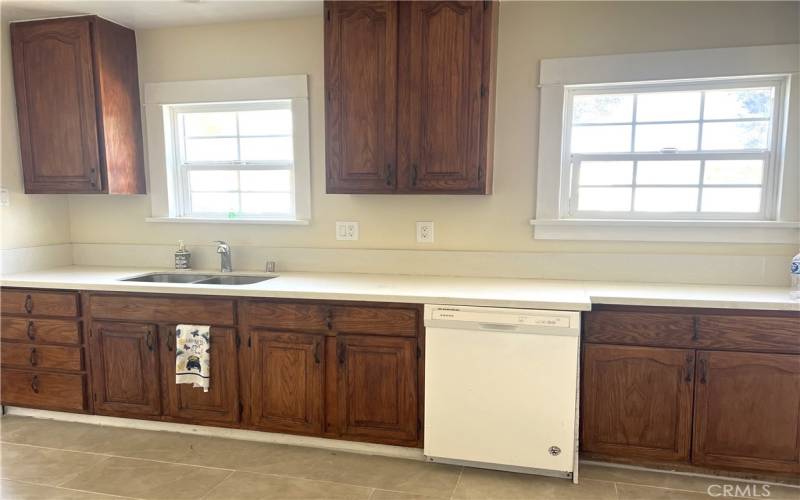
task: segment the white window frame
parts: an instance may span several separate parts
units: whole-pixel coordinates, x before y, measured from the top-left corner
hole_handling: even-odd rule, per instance
[[[535,238],[544,239],[658,241],[765,242],[800,243],[800,217],[798,161],[798,116],[800,112],[797,88],[800,65],[800,44],[787,45],[695,50],[542,60],[541,65],[540,86],[541,90],[536,218],[531,220]],[[778,83],[774,103],[779,112],[773,116],[771,144],[774,148],[765,169],[766,180],[762,202],[763,210],[755,216],[748,214],[713,214],[698,220],[696,214],[677,214],[669,219],[656,219],[645,214],[623,213],[620,218],[608,212],[587,213],[570,210],[570,192],[574,189],[570,155],[566,150],[564,138],[568,138],[571,115],[569,92],[596,92],[598,86],[611,87],[610,83],[621,82],[613,91],[618,92],[645,86],[672,90],[675,83],[684,82],[688,86],[714,85],[736,77],[746,80]],[[691,153],[654,153],[660,158],[678,158]]]
[[[145,84],[145,110],[152,216],[145,220],[149,222],[175,222],[241,224],[309,224],[311,216],[310,167],[310,144],[307,75],[292,75],[291,76],[157,83]],[[293,212],[289,214],[269,214],[239,217],[232,219],[216,214],[187,213],[189,189],[180,151],[175,146],[180,139],[175,116],[182,110],[248,110],[272,106],[275,101],[289,101],[292,117],[294,158],[291,163]],[[222,165],[240,170],[255,168],[262,170],[274,167],[287,168],[286,162],[212,162],[204,165],[195,165],[196,168],[219,169]]]

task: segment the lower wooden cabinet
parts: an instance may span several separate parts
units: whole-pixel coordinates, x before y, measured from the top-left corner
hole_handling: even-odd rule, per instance
[[[10,405],[28,406],[36,408],[75,412],[84,412],[87,408],[87,403],[85,395],[85,375],[68,373],[52,373],[29,370],[20,370],[3,367],[0,373],[0,385],[3,391],[2,398],[3,404]]]
[[[250,331],[251,352],[250,397],[250,424],[266,430],[296,432],[311,434],[321,434],[323,429],[323,415],[324,336],[320,334],[292,333],[259,329]]]
[[[686,462],[689,458],[692,420],[693,377],[695,354],[692,350],[586,344],[584,350],[582,401],[582,447],[584,451],[614,456]]]
[[[156,416],[161,414],[161,398],[158,347],[158,327],[153,324],[94,322],[90,330],[89,342],[92,367],[92,386],[95,411],[99,414],[115,416]]]
[[[412,441],[417,439],[419,429],[417,389],[417,343],[415,338],[386,337],[359,335],[339,335],[337,340],[338,382],[338,409],[341,435],[348,437],[368,437],[386,440]]]
[[[800,473],[800,355],[763,354],[711,351],[698,351],[697,386],[695,398],[694,442],[692,456],[694,464],[712,467],[732,467],[779,472]]]

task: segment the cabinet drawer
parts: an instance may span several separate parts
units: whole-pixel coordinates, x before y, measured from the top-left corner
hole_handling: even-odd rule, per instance
[[[138,321],[180,323],[219,325],[234,325],[234,302],[230,300],[201,298],[155,297],[105,295],[91,295],[90,300],[90,310],[93,319],[112,319]]]
[[[79,322],[73,321],[15,318],[3,317],[0,329],[0,335],[3,340],[17,340],[36,343],[71,344],[81,344],[81,328]]]
[[[60,374],[4,368],[0,374],[0,380],[2,384],[2,403],[8,405],[17,405],[56,410],[77,411],[82,411],[86,409],[85,384],[85,376],[80,374]]]
[[[590,342],[617,344],[663,346],[671,347],[693,347],[694,315],[682,314],[637,312],[605,311],[593,311],[585,315],[585,341]]]
[[[407,336],[417,336],[418,311],[413,309],[351,306],[332,307],[332,318],[333,328],[338,332],[344,333]]]
[[[331,320],[329,307],[311,304],[253,301],[248,301],[245,307],[248,323],[252,326],[265,327],[280,330],[302,330],[308,332],[323,332],[328,331]]]
[[[0,359],[4,367],[10,367],[65,370],[70,371],[79,371],[83,369],[82,356],[82,351],[80,347],[51,346],[44,345],[13,343],[3,343]]]
[[[698,320],[698,333],[695,345],[701,348],[761,351],[766,352],[800,353],[800,317],[739,316],[735,315],[699,315]]]
[[[70,292],[55,292],[12,290],[4,289],[0,295],[3,314],[21,314],[41,316],[78,316],[78,294]]]

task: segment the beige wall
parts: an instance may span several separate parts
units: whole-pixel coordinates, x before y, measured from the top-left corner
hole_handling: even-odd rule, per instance
[[[8,24],[3,21],[0,39],[0,62],[1,66],[0,93],[0,132],[2,136],[0,147],[0,184],[9,191],[10,203],[8,207],[0,207],[0,248],[6,249],[66,243],[70,241],[70,231],[68,199],[65,195],[25,195],[23,188],[14,94]]]
[[[304,73],[309,75],[310,86],[313,223],[308,227],[255,225],[239,226],[144,223],[151,210],[147,196],[70,196],[71,240],[80,243],[172,243],[181,238],[190,243],[206,243],[212,239],[225,238],[235,245],[261,245],[286,247],[442,249],[550,252],[706,253],[756,255],[791,255],[794,249],[785,245],[678,244],[534,241],[528,221],[534,214],[538,124],[538,61],[543,58],[682,49],[789,43],[799,42],[798,4],[790,2],[706,2],[643,3],[503,2],[501,9],[498,64],[494,194],[490,196],[362,196],[324,194],[323,61],[323,22],[322,17],[138,31],[137,35],[141,82],[263,76]],[[360,220],[361,241],[340,243],[333,238],[335,220]],[[417,245],[414,240],[414,223],[418,220],[434,220],[437,239],[435,245]]]

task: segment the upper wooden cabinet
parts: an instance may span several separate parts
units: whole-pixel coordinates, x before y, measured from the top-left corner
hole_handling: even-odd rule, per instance
[[[497,9],[496,2],[325,2],[326,165],[327,193],[437,193],[487,194],[491,192],[491,169],[494,96],[493,83]]]
[[[11,25],[14,74],[23,175],[26,193],[91,193],[134,194],[145,193],[145,184],[135,37],[133,31],[95,16],[88,16],[15,23]]]

